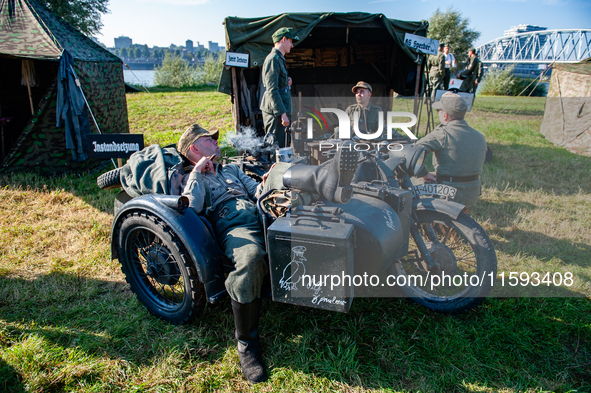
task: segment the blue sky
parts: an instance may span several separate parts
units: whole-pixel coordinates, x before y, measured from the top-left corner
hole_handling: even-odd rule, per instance
[[[388,18],[412,21],[428,20],[438,7],[443,11],[452,6],[470,20],[470,27],[482,33],[475,45],[479,45],[503,35],[504,31],[517,24],[529,24],[542,26],[550,29],[591,28],[591,0],[478,0],[444,1],[424,0],[420,1],[398,0],[383,0],[353,1],[349,0],[329,1],[298,0],[297,2],[286,2],[263,0],[120,0],[110,0],[109,4],[110,14],[104,15],[102,19],[104,26],[98,40],[110,47],[114,46],[114,38],[123,35],[131,37],[135,43],[153,46],[185,45],[187,39],[207,45],[208,41],[218,42],[221,46],[226,42],[222,22],[226,16],[257,17],[280,14],[287,12],[352,12],[356,11],[385,14]]]

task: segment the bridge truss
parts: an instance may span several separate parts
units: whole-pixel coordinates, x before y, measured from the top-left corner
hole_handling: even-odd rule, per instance
[[[512,63],[549,64],[554,62],[569,63],[578,62],[591,56],[591,29],[572,29],[568,30],[542,30],[501,37],[477,47],[478,56],[484,64],[508,64]]]

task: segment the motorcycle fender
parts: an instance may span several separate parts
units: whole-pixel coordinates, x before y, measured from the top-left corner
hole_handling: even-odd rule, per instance
[[[190,208],[182,210],[174,209],[162,203],[159,199],[170,198],[172,196],[151,194],[135,198],[125,204],[118,210],[113,223],[111,235],[112,259],[118,259],[116,241],[117,236],[116,231],[119,223],[127,214],[137,211],[145,211],[157,216],[165,222],[176,233],[192,259],[194,263],[201,281],[204,285],[207,297],[211,303],[226,295],[224,282],[223,257],[214,238],[200,217]]]
[[[413,201],[413,209],[418,211],[423,210],[427,210],[434,211],[445,214],[453,218],[453,219],[457,219],[462,212],[466,207],[462,204],[444,199],[438,198],[426,198],[416,199],[416,197]]]

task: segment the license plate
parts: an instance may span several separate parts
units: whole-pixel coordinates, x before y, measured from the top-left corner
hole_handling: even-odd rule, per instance
[[[425,184],[414,186],[412,191],[415,196],[426,195],[437,195],[445,197],[454,198],[456,194],[457,190],[456,188],[446,185],[442,184],[437,184],[433,183],[431,184]]]

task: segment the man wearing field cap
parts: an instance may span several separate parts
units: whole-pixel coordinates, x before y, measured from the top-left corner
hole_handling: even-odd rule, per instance
[[[183,133],[176,148],[193,166],[190,173],[181,175],[180,185],[183,195],[189,197],[189,206],[198,214],[204,214],[213,227],[216,239],[233,266],[224,283],[231,300],[241,367],[246,378],[253,383],[263,382],[267,377],[262,355],[258,330],[261,304],[261,288],[268,271],[263,231],[254,200],[268,190],[289,187],[305,193],[319,194],[336,203],[346,203],[353,193],[350,184],[356,168],[358,153],[344,142],[342,149],[337,149],[335,156],[323,166],[282,163],[275,164],[259,184],[234,165],[220,165],[215,161],[221,157],[217,140],[219,136],[218,131],[209,132],[195,123]]]
[[[427,64],[429,71],[429,82],[431,89],[431,98],[434,99],[436,95],[436,90],[443,88],[443,84],[445,73],[445,55],[443,51],[444,49],[444,43],[440,43],[439,46],[437,55],[429,55],[428,59]]]
[[[467,108],[467,104],[459,94],[448,92],[443,95],[439,101],[433,104],[433,108],[438,110],[441,124],[416,143],[425,147],[428,152],[434,152],[434,158],[433,162],[436,172],[431,174],[425,171],[417,176],[424,176],[422,180],[446,184],[458,189],[454,201],[464,204],[469,208],[476,204],[481,190],[481,183],[480,179],[487,149],[487,145],[484,136],[479,132],[469,126],[464,119]]]
[[[266,134],[274,134],[277,144],[281,147],[286,147],[286,136],[285,129],[290,123],[291,108],[290,79],[288,76],[285,55],[290,52],[293,46],[293,40],[300,40],[294,33],[291,27],[283,27],[275,31],[272,37],[274,47],[266,58],[262,68],[262,72],[263,84],[265,88],[261,104],[261,108],[265,130]]]
[[[379,129],[379,121],[382,110],[379,106],[370,105],[369,102],[373,92],[370,84],[360,80],[356,85],[352,87],[352,91],[355,95],[356,103],[347,107],[346,113],[349,117],[351,124],[351,131],[357,129],[360,133],[367,134],[375,134]],[[385,129],[384,122],[382,118],[382,133]]]
[[[462,71],[459,75],[464,78],[460,87],[460,91],[465,92],[476,93],[476,89],[482,78],[483,74],[482,62],[478,58],[475,48],[470,48],[468,51],[470,62],[466,69]]]
[[[262,230],[253,200],[259,184],[246,175],[235,165],[222,166],[215,161],[221,157],[217,140],[219,136],[218,131],[209,132],[195,123],[183,133],[177,145],[178,151],[191,162],[193,168],[182,180],[182,195],[189,197],[190,206],[196,213],[205,215],[214,228],[215,236],[220,246],[231,260],[235,268],[226,277],[225,285],[231,299],[238,342],[238,349],[244,374],[248,380],[255,383],[264,381],[267,377],[261,353],[258,330],[261,303],[260,294],[263,281],[268,271],[264,258],[266,254]]]

